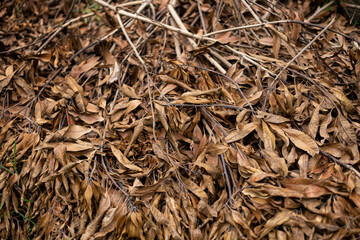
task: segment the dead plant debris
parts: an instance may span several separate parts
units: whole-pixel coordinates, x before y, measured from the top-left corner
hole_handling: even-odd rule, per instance
[[[216,0],[172,0],[110,1],[94,0],[34,1],[7,0],[0,2],[0,168],[0,239],[300,239],[360,239],[360,175],[359,170],[360,100],[360,32],[337,12],[338,5],[333,1]]]

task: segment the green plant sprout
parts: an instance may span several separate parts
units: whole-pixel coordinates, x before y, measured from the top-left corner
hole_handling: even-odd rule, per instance
[[[78,10],[78,12],[81,12],[82,14],[86,14],[94,12],[94,10],[96,11],[100,9],[101,7],[101,5],[94,2],[94,1],[91,0],[87,2],[89,3],[87,4],[85,9]],[[88,24],[88,18],[84,18],[84,23]],[[99,21],[101,19],[97,16],[95,16],[95,19]],[[75,9],[74,11],[76,11]]]
[[[19,175],[18,171],[17,170],[16,151],[16,136],[14,142],[13,158],[12,160],[6,151],[5,153],[6,155],[8,160],[10,161],[14,170],[14,172],[9,169],[1,164],[0,163],[0,167],[12,174],[15,174]],[[21,213],[17,211],[11,211],[0,215],[0,219],[4,217],[13,213],[16,213],[20,215],[24,220],[24,221],[28,221],[35,226],[37,226],[37,224],[27,217]],[[28,202],[34,203],[34,201],[29,199],[22,199],[21,197],[21,200]],[[2,209],[5,203],[6,202],[2,202],[0,206],[0,210]],[[0,195],[2,195],[1,193]]]
[[[14,211],[10,211],[12,212],[8,212],[2,215],[0,215],[0,219],[6,216],[7,215],[14,213],[16,212]]]
[[[20,215],[24,220],[24,221],[28,221],[34,225],[35,226],[37,226],[37,224],[27,217],[21,213],[16,211],[11,211],[6,213],[5,213],[1,215],[0,214],[0,219],[4,217],[13,213],[16,213]],[[34,201],[27,199],[21,199],[27,202],[35,203],[34,202]],[[5,203],[6,202],[2,202],[0,206],[0,210],[2,209]],[[32,209],[31,207],[31,211],[32,213]]]
[[[26,220],[33,224],[35,226],[37,226],[37,224],[32,221],[32,220],[26,217],[26,216],[19,212],[17,212],[19,215],[23,217],[24,221]]]
[[[15,136],[14,146],[13,155],[14,153],[14,158],[12,161],[8,154],[9,153],[5,152],[6,155],[10,162],[11,162],[12,166],[13,167],[16,174],[19,175],[17,171],[16,164],[17,164],[16,161],[16,138]],[[12,174],[14,174],[14,172],[9,169],[10,168],[7,168],[1,164],[0,167],[9,172]]]

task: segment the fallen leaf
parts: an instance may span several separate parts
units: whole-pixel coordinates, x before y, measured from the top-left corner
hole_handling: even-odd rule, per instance
[[[319,149],[315,141],[310,137],[304,133],[298,130],[292,129],[283,129],[283,130],[289,138],[294,144],[297,147],[307,152],[312,156],[319,153]]]

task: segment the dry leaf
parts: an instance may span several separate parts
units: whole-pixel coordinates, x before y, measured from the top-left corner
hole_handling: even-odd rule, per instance
[[[319,149],[316,143],[312,138],[300,131],[293,129],[283,129],[286,134],[289,138],[294,144],[297,147],[307,152],[312,156],[319,153]]]
[[[139,167],[131,163],[120,150],[115,147],[116,146],[111,145],[111,148],[112,152],[116,158],[119,162],[120,163],[125,167],[131,170],[136,171],[141,171],[143,170]]]
[[[225,141],[228,143],[235,142],[241,139],[242,139],[252,132],[257,126],[257,124],[253,122],[245,125],[239,130],[233,131],[228,135],[225,137]]]

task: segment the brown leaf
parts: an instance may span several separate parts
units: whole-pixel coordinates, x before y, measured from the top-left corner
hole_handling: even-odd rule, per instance
[[[100,114],[80,114],[70,111],[69,112],[70,114],[81,119],[81,120],[87,124],[93,124],[97,122],[101,122],[105,120],[104,119]]]
[[[325,183],[320,182],[316,180],[311,179],[307,179],[295,178],[293,179],[283,179],[281,182],[286,188],[304,193],[306,197],[311,198],[317,198],[324,195],[332,193],[324,187],[319,185],[324,185]]]
[[[115,147],[116,146],[111,145],[111,148],[112,152],[116,158],[119,162],[120,163],[125,167],[131,170],[136,171],[140,171],[141,173],[142,169],[141,168],[131,163],[120,150]]]
[[[182,239],[180,235],[177,232],[172,224],[171,225],[169,221],[158,209],[151,205],[150,208],[150,210],[155,219],[157,223],[162,225],[169,226],[170,230],[171,233],[174,238],[175,239],[180,240],[178,239]]]
[[[286,164],[285,159],[278,156],[275,151],[269,150],[264,149],[263,152],[265,156],[265,158],[267,162],[275,173],[279,173],[283,176],[287,176],[288,172],[288,168]]]
[[[322,138],[323,138],[322,143],[330,137],[328,133],[328,132],[327,128],[330,123],[332,122],[332,117],[330,112],[325,118],[321,124],[320,127],[319,133]]]
[[[78,160],[78,161],[70,163],[61,168],[58,172],[59,174],[63,174],[69,170],[75,167],[79,164],[83,162],[83,160]]]
[[[80,138],[84,135],[91,132],[92,130],[91,128],[83,127],[85,126],[75,125],[70,125],[66,131],[64,135],[64,137],[75,139],[79,139]]]
[[[81,240],[87,240],[91,238],[94,234],[95,233],[104,214],[110,206],[110,199],[107,193],[105,193],[100,202],[98,210],[95,217],[87,226],[85,231],[82,235],[80,239]]]
[[[19,77],[15,77],[14,79],[16,84],[17,85],[19,90],[21,89],[22,94],[23,92],[23,97],[31,97],[35,96],[35,94],[33,89],[24,79]]]
[[[92,200],[91,200],[93,196],[93,192],[91,184],[87,184],[84,194],[84,198],[86,203],[87,208],[87,212],[91,220],[92,216]]]
[[[143,130],[144,128],[144,118],[143,118],[139,120],[138,120],[133,133],[130,141],[127,148],[126,149],[124,153],[125,156],[127,156],[132,146]]]
[[[300,31],[301,31],[302,25],[297,23],[292,23],[292,28],[291,35],[290,37],[292,41],[296,42],[298,40]],[[301,20],[298,15],[299,14],[296,14],[296,18],[293,20],[297,21],[301,21]]]
[[[344,106],[346,111],[349,112],[353,110],[354,109],[354,105],[352,103],[346,96],[343,92],[336,88],[331,88],[331,90],[333,94],[340,102],[342,106]]]
[[[159,117],[162,124],[166,131],[170,130],[169,129],[165,112],[165,108],[159,104],[155,103],[154,105]]]
[[[182,82],[172,78],[166,75],[158,75],[159,78],[163,81],[167,83],[169,83],[177,85],[180,87],[190,91],[193,91],[194,89],[190,87],[186,84]]]
[[[266,150],[270,151],[275,150],[275,136],[270,129],[267,124],[263,121],[262,122],[262,129],[264,141],[264,146]]]
[[[141,99],[136,93],[135,89],[132,87],[125,84],[122,84],[120,88],[119,88],[121,92],[122,92],[127,96],[131,98],[137,99]]]
[[[321,108],[321,105],[318,105],[315,110],[314,110],[309,124],[308,125],[306,133],[313,139],[315,139],[319,126],[320,117],[319,112]]]
[[[201,199],[203,199],[207,201],[208,197],[206,193],[195,183],[189,179],[184,177],[179,174],[179,176],[181,180],[187,189],[188,189]]]
[[[258,111],[258,116],[259,118],[263,118],[266,122],[271,123],[283,123],[291,121],[289,119],[279,115],[275,115],[273,114],[261,111]]]
[[[210,144],[206,149],[206,153],[210,154],[211,155],[219,155],[224,153],[230,148],[228,147],[223,145],[217,144]]]
[[[244,218],[239,212],[232,210],[231,211],[231,215],[235,223],[239,224],[251,237],[256,238],[258,238],[257,237]]]
[[[353,126],[340,114],[337,119],[339,125],[337,129],[338,133],[345,142],[350,145],[357,144],[358,140],[357,142],[358,139],[354,130]]]
[[[94,148],[94,145],[90,143],[84,142],[79,141],[78,143],[65,142],[61,143],[64,144],[66,146],[66,150],[69,152],[77,152],[87,150]],[[60,144],[55,142],[56,143],[43,143],[38,147],[41,149],[55,148]]]
[[[225,141],[228,143],[235,142],[241,139],[242,139],[252,132],[257,126],[258,125],[254,122],[252,122],[245,125],[239,130],[233,131],[228,135],[225,137]]]
[[[117,206],[113,208],[108,208],[102,220],[101,229],[100,227],[99,232],[95,233],[94,236],[96,238],[104,237],[105,236],[109,233],[113,231],[114,231],[117,226],[118,221],[126,221],[126,205],[123,203],[118,203],[118,206]]]
[[[120,77],[120,66],[117,61],[116,59],[114,65],[114,66],[110,68],[110,76],[107,81],[107,84],[111,84],[117,81]]]
[[[94,69],[97,64],[99,63],[99,57],[94,56],[90,58],[85,60],[85,61],[78,65],[75,65],[72,69],[70,73],[71,77],[75,79],[78,79],[81,74],[90,70]]]
[[[15,73],[13,65],[11,65],[6,68],[6,73],[5,71],[6,76],[0,76],[0,92],[2,92],[4,87],[5,88],[8,85]]]
[[[319,149],[315,141],[310,137],[304,133],[300,131],[293,129],[283,129],[283,130],[289,138],[294,144],[297,147],[307,152],[312,156],[319,153]]]
[[[264,237],[272,230],[276,227],[281,225],[289,220],[292,215],[293,214],[289,211],[281,211],[283,212],[278,212],[275,216],[268,220],[267,221],[260,236],[260,239]]]
[[[206,104],[213,103],[213,100],[212,100],[205,98],[196,97],[192,96],[183,95],[178,99],[180,100],[173,101],[173,103],[180,104],[184,103],[195,104]]]
[[[86,106],[87,104],[83,95],[84,93],[83,88],[77,83],[75,79],[68,75],[65,78],[65,82],[71,89],[75,94],[75,100],[76,104],[80,111],[81,112],[85,112]]]
[[[279,55],[279,53],[281,45],[281,41],[280,37],[279,37],[276,35],[274,35],[273,38],[273,49],[272,47],[273,53],[275,58],[278,59]]]

